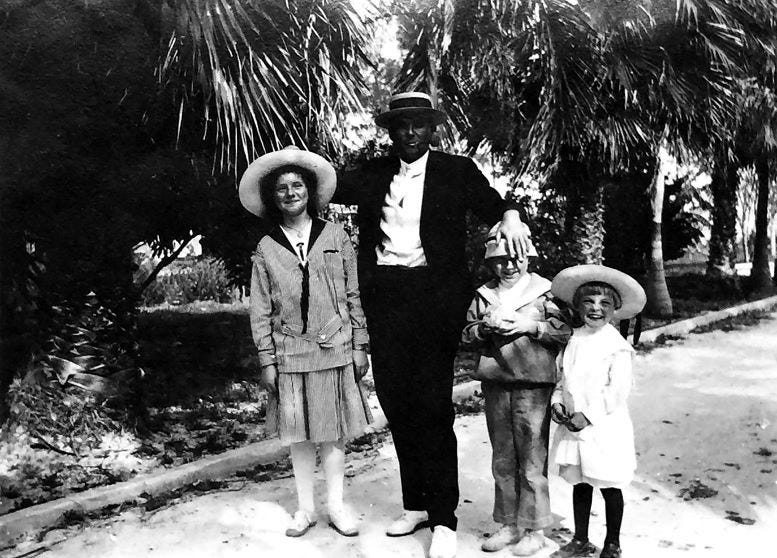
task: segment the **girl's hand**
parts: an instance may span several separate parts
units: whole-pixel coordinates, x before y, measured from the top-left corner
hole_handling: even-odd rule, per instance
[[[369,369],[369,364],[366,350],[362,349],[353,349],[353,359],[355,374],[355,378],[357,382],[361,380],[366,374]]]
[[[565,407],[562,403],[554,403],[551,407],[551,416],[552,420],[558,424],[564,424],[569,420],[569,416]]]
[[[278,394],[278,386],[277,382],[278,378],[278,373],[276,365],[272,364],[262,368],[261,375],[261,384],[269,394],[276,395]]]
[[[584,414],[580,412],[575,412],[568,419],[566,424],[568,429],[573,432],[578,432],[586,427],[591,424]]]
[[[478,324],[478,333],[481,337],[485,337],[490,335],[494,332],[494,328],[484,321]]]

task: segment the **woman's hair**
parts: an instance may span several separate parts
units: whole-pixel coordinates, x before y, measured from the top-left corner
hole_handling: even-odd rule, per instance
[[[277,168],[263,177],[259,185],[260,189],[260,196],[265,208],[265,218],[274,223],[278,223],[282,222],[282,214],[275,202],[273,195],[274,189],[280,176],[286,173],[292,172],[300,175],[308,191],[308,198],[307,211],[310,216],[315,218],[317,214],[316,202],[317,196],[317,181],[315,173],[306,168],[297,165],[289,164]]]
[[[590,295],[605,295],[611,297],[614,303],[615,308],[618,309],[622,307],[622,300],[617,290],[607,283],[601,282],[589,282],[583,284],[577,288],[573,297],[573,305],[574,309],[577,309],[583,297]]]

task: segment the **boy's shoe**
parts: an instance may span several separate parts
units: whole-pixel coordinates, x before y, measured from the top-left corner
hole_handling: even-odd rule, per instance
[[[350,537],[357,536],[359,532],[356,519],[353,516],[345,507],[341,506],[337,507],[333,507],[329,509],[329,525],[336,531],[343,536]]]
[[[287,537],[300,537],[306,534],[312,527],[316,525],[316,521],[313,517],[313,515],[303,510],[298,510],[293,515],[291,524],[285,533]]]
[[[581,541],[573,538],[572,540],[550,555],[550,558],[560,558],[585,557],[594,556],[596,552],[596,547],[588,541]]]
[[[536,553],[547,545],[547,541],[544,536],[543,532],[538,530],[527,530],[524,535],[516,545],[511,550],[514,555],[519,556],[530,556]]]
[[[515,525],[502,525],[501,527],[482,542],[481,549],[485,552],[496,552],[508,546],[517,542],[521,539],[522,531]]]
[[[622,553],[620,547],[617,543],[609,542],[605,543],[602,551],[599,558],[621,558]]]
[[[432,540],[429,552],[429,558],[455,558],[457,546],[456,532],[447,527],[440,525],[436,525],[433,530]]]
[[[401,516],[390,524],[385,533],[391,537],[396,537],[408,535],[413,533],[420,529],[428,526],[428,514],[426,511],[404,510]]]

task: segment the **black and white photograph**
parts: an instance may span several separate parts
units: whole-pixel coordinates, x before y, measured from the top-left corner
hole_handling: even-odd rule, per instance
[[[777,0],[0,0],[0,558],[729,558],[774,554],[777,512]]]

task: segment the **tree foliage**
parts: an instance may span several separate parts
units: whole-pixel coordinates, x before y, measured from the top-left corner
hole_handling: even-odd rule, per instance
[[[235,177],[256,154],[294,143],[334,156],[338,155],[345,111],[357,108],[369,31],[347,0],[267,0],[96,0],[90,2],[11,0],[0,6],[0,195],[2,203],[2,299],[3,390],[13,374],[60,327],[49,309],[64,301],[74,306],[73,320],[91,292],[121,320],[131,321],[138,295],[132,283],[132,248],[140,242],[149,242],[159,254],[169,253],[177,243],[199,233],[218,232],[226,219],[246,226],[231,228],[231,236],[221,237],[224,247],[247,240],[255,244],[256,219],[247,215],[236,200]],[[250,248],[241,256],[248,261]]]

